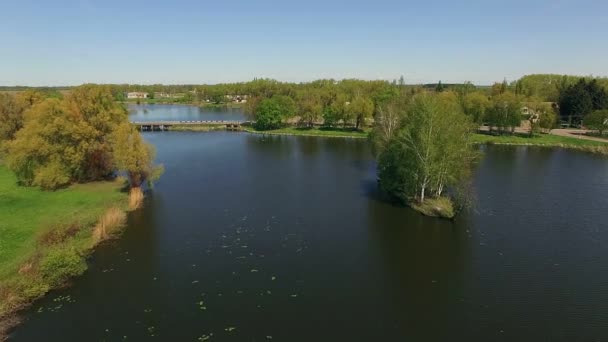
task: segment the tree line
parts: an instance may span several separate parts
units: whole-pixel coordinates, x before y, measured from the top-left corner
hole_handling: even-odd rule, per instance
[[[116,102],[109,86],[84,85],[71,89],[69,95],[60,98],[47,96],[43,93],[32,90],[23,91],[14,95],[0,92],[0,153],[5,164],[15,173],[20,184],[27,186],[38,186],[44,189],[53,190],[70,184],[102,180],[114,177],[119,172],[125,172],[132,188],[139,188],[144,181],[159,177],[163,167],[153,165],[154,151],[153,147],[144,141],[137,130],[129,123],[127,109],[121,104]]]

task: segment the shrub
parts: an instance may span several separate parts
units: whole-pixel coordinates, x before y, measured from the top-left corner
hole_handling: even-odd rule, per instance
[[[126,214],[121,210],[117,208],[110,208],[102,217],[98,223],[95,227],[93,231],[93,236],[95,243],[111,238],[116,235],[119,230],[119,228],[123,226],[126,219]]]
[[[54,228],[50,230],[44,232],[38,237],[38,241],[41,246],[50,246],[59,244],[65,242],[69,238],[73,237],[81,230],[82,226],[76,223],[74,223],[67,226]]]
[[[52,286],[56,286],[60,285],[72,277],[80,275],[86,270],[87,266],[85,261],[73,247],[51,249],[48,254],[41,259],[39,272],[46,283]]]

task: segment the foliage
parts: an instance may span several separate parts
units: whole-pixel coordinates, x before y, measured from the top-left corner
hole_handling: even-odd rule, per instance
[[[131,187],[136,188],[141,186],[143,182],[147,180],[151,182],[159,178],[163,171],[162,166],[156,166],[152,164],[155,156],[155,151],[152,145],[144,141],[140,134],[133,126],[128,123],[123,123],[116,128],[112,135],[113,147],[113,156],[115,165],[119,171],[123,171],[127,173]]]
[[[467,179],[475,154],[472,149],[469,134],[472,128],[470,120],[461,110],[457,102],[451,99],[429,94],[421,94],[414,97],[408,107],[398,131],[386,142],[377,145],[384,147],[378,150],[378,170],[381,187],[387,192],[406,202],[414,200],[423,204],[428,196],[436,198],[441,197],[447,187],[457,187]],[[376,139],[381,139],[378,135],[374,135]],[[382,127],[376,128],[382,132]]]
[[[348,116],[354,118],[355,122],[355,128],[358,129],[360,128],[361,124],[365,123],[365,119],[371,118],[374,112],[374,103],[370,99],[363,96],[356,96],[351,103],[347,106],[346,111],[351,114]]]
[[[16,132],[13,139],[5,143],[7,165],[15,172],[20,183],[29,186],[35,185],[47,189],[56,189],[74,182],[84,182],[100,180],[113,175],[118,165],[132,175],[133,184],[137,184],[156,173],[146,161],[154,155],[148,152],[138,133],[131,130],[127,135],[124,130],[129,125],[126,109],[114,100],[110,88],[106,86],[85,85],[73,89],[69,95],[62,99],[48,98],[40,100],[35,93],[23,94],[25,103],[32,105],[23,115],[23,128]],[[125,149],[116,144],[116,140],[128,144],[129,148],[135,149],[131,153],[138,153],[137,158],[127,160]],[[127,166],[132,169],[123,168]]]
[[[295,103],[291,98],[284,96],[273,96],[271,99],[262,99],[255,109],[255,120],[254,127],[259,130],[265,130],[276,129],[282,126],[283,119],[293,116],[295,109]]]
[[[527,102],[528,114],[526,119],[527,119],[530,126],[530,136],[543,130],[547,131],[555,127],[557,120],[557,114],[551,104],[547,102],[543,102],[538,98],[532,98],[531,101]]]
[[[315,90],[309,90],[307,91],[303,91],[298,94],[297,104],[298,108],[297,112],[300,118],[300,122],[308,127],[312,127],[315,122],[319,120],[322,115],[323,110],[322,99],[319,91]]]
[[[52,286],[56,286],[60,285],[70,278],[82,274],[87,268],[85,261],[83,259],[78,253],[75,248],[56,248],[49,251],[45,257],[40,262],[39,270],[44,280]]]
[[[17,132],[23,127],[24,118],[23,115],[25,111],[35,104],[43,100],[43,96],[41,93],[31,90],[27,90],[14,96],[6,93],[0,93],[0,142],[7,140],[12,140]]]
[[[477,124],[481,125],[486,117],[486,113],[491,104],[490,100],[487,95],[480,92],[471,92],[463,96],[462,104],[463,110],[466,114],[470,116],[472,121]]]
[[[560,114],[563,119],[570,122],[583,120],[585,116],[595,110],[608,109],[608,91],[599,84],[597,80],[593,79],[588,82],[583,77],[575,83],[566,87],[560,92],[559,101]]]
[[[521,121],[521,102],[518,96],[510,92],[507,92],[500,94],[493,97],[491,105],[487,110],[485,117],[485,120],[490,127],[490,129],[497,128],[499,133],[503,133],[508,130],[513,132],[514,128],[520,125]]]
[[[56,265],[76,265],[76,267],[59,268],[66,271],[69,276],[77,273],[79,263],[69,262],[63,263],[67,258],[55,257],[45,257],[49,251],[59,249],[76,250],[79,258],[86,256],[86,251],[94,245],[90,228],[95,224],[105,211],[113,206],[126,208],[126,195],[120,191],[123,183],[115,182],[98,182],[83,184],[78,184],[52,192],[42,191],[38,188],[17,186],[15,175],[6,168],[0,166],[0,247],[0,317],[43,295],[51,288],[49,281],[60,283],[60,277],[52,274],[57,271]],[[46,266],[46,281],[42,276],[41,267],[43,259]],[[69,261],[73,253],[66,253]]]
[[[606,129],[608,129],[608,110],[597,110],[585,116],[584,122],[585,126],[593,130],[597,130],[600,136],[601,136]]]
[[[373,144],[373,149],[375,154],[379,154],[386,149],[404,123],[407,113],[407,107],[410,97],[406,95],[394,98],[391,102],[379,107],[376,114],[375,124],[371,134],[371,140]]]

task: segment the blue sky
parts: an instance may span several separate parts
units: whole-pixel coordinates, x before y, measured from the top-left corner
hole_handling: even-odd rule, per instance
[[[305,81],[321,78],[395,79],[403,75],[407,83],[472,81],[478,84],[488,84],[505,78],[512,80],[529,73],[560,73],[608,76],[608,1],[602,0],[509,0],[497,1],[459,0],[412,1],[402,0],[334,1],[330,0],[274,1],[267,0],[233,1],[126,1],[108,0],[69,1],[6,1],[0,11],[0,30],[2,38],[0,53],[0,85],[74,85],[87,82],[104,83],[213,83],[251,80],[255,77],[267,77],[285,81]]]

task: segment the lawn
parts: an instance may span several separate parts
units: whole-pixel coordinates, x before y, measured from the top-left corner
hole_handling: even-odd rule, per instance
[[[245,130],[252,133],[283,135],[317,136],[328,137],[337,137],[360,138],[367,138],[369,131],[365,130],[355,130],[351,128],[344,129],[340,128],[309,128],[287,127],[274,130],[262,131],[255,130],[253,127],[245,127]]]
[[[57,227],[76,223],[90,228],[109,207],[120,205],[124,206],[127,195],[120,192],[121,183],[115,182],[101,182],[75,185],[68,188],[52,192],[42,191],[36,188],[18,186],[14,175],[5,167],[0,165],[0,284],[15,274],[21,265],[37,251],[37,238],[46,231]]]
[[[481,144],[485,143],[496,144],[527,145],[549,146],[564,147],[608,147],[608,144],[603,142],[566,137],[549,134],[538,134],[533,137],[531,137],[524,135],[503,135],[497,136],[486,134],[481,134],[477,133],[473,135],[473,142]]]

